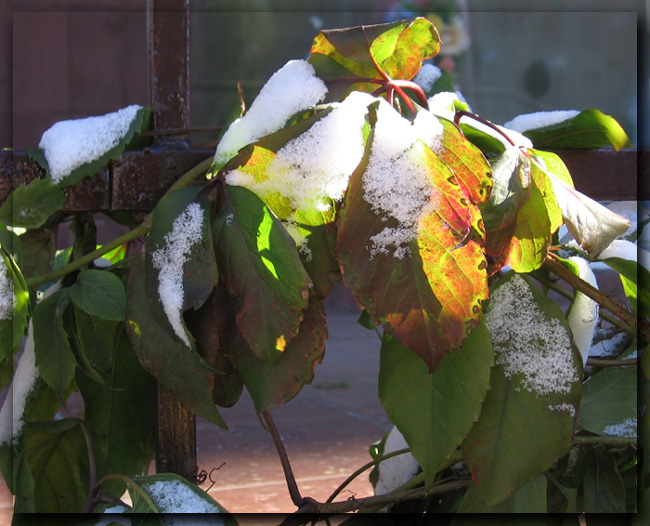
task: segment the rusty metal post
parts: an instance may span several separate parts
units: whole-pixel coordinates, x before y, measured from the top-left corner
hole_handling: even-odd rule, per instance
[[[149,0],[148,10],[150,73],[150,98],[153,114],[154,129],[184,128],[188,126],[189,116],[189,21],[190,17],[189,0]],[[189,411],[169,392],[159,385],[158,390],[158,445],[156,457],[156,472],[172,472],[194,481],[198,471],[196,451],[196,428],[195,415]],[[157,140],[151,149],[164,148],[166,151],[188,149],[187,138],[182,136],[173,136]]]

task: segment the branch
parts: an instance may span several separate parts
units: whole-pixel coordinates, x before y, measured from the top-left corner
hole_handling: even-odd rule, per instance
[[[603,367],[626,366],[638,365],[638,358],[614,360],[616,359],[607,359],[595,358],[589,357],[587,363],[588,366]]]
[[[627,325],[633,332],[637,332],[637,320],[636,316],[622,305],[614,301],[597,289],[574,274],[560,262],[555,254],[550,253],[544,262],[544,266],[559,277],[567,282],[576,290],[591,298],[604,308],[608,310]],[[639,323],[641,327],[639,331],[641,337],[640,342],[643,346],[650,341],[650,328],[647,320],[643,318],[639,318]]]
[[[299,509],[304,505],[305,501],[301,495],[295,479],[288,456],[274,422],[269,411],[264,409],[261,414],[273,439],[277,451],[279,456],[289,491],[292,501]]]
[[[574,444],[578,445],[597,444],[601,444],[605,446],[611,446],[622,447],[630,445],[637,448],[638,437],[631,438],[612,436],[575,436],[573,440]]]
[[[483,124],[498,133],[506,139],[510,145],[515,146],[517,145],[510,139],[511,138],[495,125],[487,120],[482,118],[475,114],[462,110],[456,112],[454,118],[454,123],[459,126],[460,119],[465,116],[469,117]]]

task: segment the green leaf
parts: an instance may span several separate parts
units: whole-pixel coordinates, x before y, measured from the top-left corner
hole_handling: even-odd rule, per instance
[[[290,341],[278,360],[271,364],[255,355],[246,345],[240,333],[226,350],[252,398],[258,412],[273,409],[287,402],[297,395],[305,384],[312,383],[316,365],[321,362],[325,351],[325,341],[328,337],[322,302],[313,298],[304,314],[297,336]]]
[[[30,468],[34,481],[36,513],[80,513],[88,497],[88,454],[79,419],[70,418],[52,422],[32,423],[28,426],[25,441],[25,458]]]
[[[285,347],[295,336],[299,328],[301,313],[307,306],[309,277],[299,258],[294,241],[278,219],[256,195],[243,187],[227,186],[225,194],[225,203],[214,222],[215,244],[220,271],[229,293],[238,300],[237,325],[247,344],[256,356],[269,363],[274,363],[280,358]]]
[[[489,390],[479,418],[463,443],[463,452],[474,481],[481,490],[488,506],[494,506],[512,494],[534,476],[544,473],[556,460],[569,451],[573,439],[575,409],[580,396],[581,361],[572,346],[566,321],[559,306],[543,294],[523,276],[511,272],[508,276],[498,281],[491,292],[491,298],[486,309],[486,323],[495,352],[496,363],[491,372]]]
[[[70,294],[66,288],[55,292],[41,301],[35,308],[33,316],[34,343],[35,358],[40,377],[53,388],[60,398],[73,379],[76,365],[76,360],[71,348],[63,321],[63,315],[70,302]]]
[[[626,513],[626,494],[623,482],[617,468],[614,456],[605,449],[603,445],[599,444],[594,447],[592,461],[588,466],[584,481],[584,499],[585,513]]]
[[[227,510],[210,497],[208,493],[180,476],[172,473],[163,473],[138,477],[133,477],[132,481],[147,493],[160,513],[211,513],[228,514]],[[129,486],[129,491],[133,504],[132,513],[148,513],[152,511],[139,493]],[[237,523],[230,515],[224,515],[223,520],[229,526]]]
[[[23,261],[22,247],[19,238],[15,233],[0,223],[0,247],[5,250],[8,254],[12,256],[18,267],[22,267]]]
[[[165,195],[157,204],[152,215],[152,226],[146,242],[145,269],[146,287],[149,297],[155,298],[162,309],[155,309],[154,314],[164,313],[159,322],[169,324],[175,336],[188,347],[194,348],[193,337],[188,333],[181,314],[190,308],[198,309],[209,297],[218,279],[218,273],[214,251],[209,216],[210,201],[205,196],[197,203],[199,188],[187,188]]]
[[[34,513],[36,509],[34,481],[32,474],[26,461],[23,449],[17,449],[8,444],[3,444],[0,448],[0,468],[3,474],[4,480],[9,490],[15,497],[13,506],[14,518],[20,514]]]
[[[140,365],[124,330],[124,326],[120,324],[118,338],[111,338],[109,361],[110,367],[104,374],[105,384],[100,385],[81,372],[77,373],[77,380],[84,403],[84,411],[85,421],[92,436],[98,480],[107,475],[118,473],[129,476],[146,473],[150,460],[154,457],[156,440],[157,388],[154,378],[145,372]],[[119,496],[125,489],[121,483],[110,483],[116,486],[114,493]],[[106,491],[111,491],[106,484],[102,489]]]
[[[533,477],[520,488],[502,502],[492,506],[487,505],[484,495],[479,487],[471,483],[466,492],[460,507],[457,513],[534,513],[545,514],[547,511],[547,483],[545,475],[538,475]]]
[[[593,375],[584,383],[581,403],[579,428],[599,434],[606,434],[608,426],[622,426],[627,422],[635,422],[627,427],[628,431],[636,432],[637,410],[638,403],[637,396],[637,368],[632,366],[623,367],[605,367]],[[614,434],[616,427],[609,427],[610,434]]]
[[[3,292],[8,295],[3,299],[3,306],[0,310],[0,360],[10,359],[19,348],[21,340],[25,333],[28,322],[30,293],[24,279],[13,258],[0,247],[0,286],[7,287]]]
[[[149,124],[150,112],[150,108],[140,108],[135,114],[133,119],[125,133],[119,137],[115,137],[114,145],[109,150],[104,153],[99,154],[92,152],[95,156],[93,159],[73,168],[68,174],[59,174],[60,178],[57,183],[59,186],[64,187],[76,184],[84,178],[93,175],[106,166],[112,160],[117,160],[134,137],[135,133],[144,131]],[[73,148],[83,151],[83,145],[75,144]],[[84,151],[83,158],[88,157],[92,154]],[[100,134],[103,130],[99,124],[96,128]],[[49,176],[51,168],[48,163],[46,169]],[[91,117],[92,118],[104,118],[107,116]],[[45,157],[48,157],[46,152]]]
[[[310,54],[322,54],[332,58],[340,65],[354,74],[363,77],[376,77],[383,72],[395,79],[410,79],[419,71],[422,61],[437,54],[440,48],[440,38],[435,27],[426,18],[418,18],[411,20],[399,21],[391,23],[321,31],[314,40]],[[375,63],[380,67],[381,71],[376,70]]]
[[[493,353],[489,340],[489,335],[483,323],[471,331],[461,350],[447,354],[441,361],[434,373],[430,374],[425,363],[407,348],[399,344],[394,338],[385,334],[382,342],[379,381],[379,397],[389,417],[405,438],[412,452],[425,474],[425,485],[431,485],[442,462],[452,454],[461,443],[480,414],[482,403],[489,387],[490,368],[493,363]]]
[[[109,371],[112,365],[119,323],[107,320],[90,315],[75,305],[74,314],[76,330],[76,336],[81,352],[86,356],[91,366],[101,372],[105,372]]]
[[[363,179],[368,162],[367,156],[353,174],[338,218],[337,255],[345,281],[374,320],[382,323],[385,329],[422,358],[433,372],[445,354],[460,347],[470,328],[478,323],[481,301],[487,297],[486,263],[480,245],[469,237],[473,214],[472,204],[467,202],[455,177],[446,164],[421,142],[417,142],[401,159],[418,167],[424,166],[432,188],[432,198],[437,201],[435,208],[422,214],[417,221],[416,239],[409,240],[408,247],[401,247],[393,255],[389,250],[372,252],[374,238],[391,229],[403,228],[395,218],[379,216],[366,200]]]
[[[126,308],[126,292],[123,283],[116,275],[106,271],[91,269],[86,269],[79,274],[75,283],[70,289],[70,297],[74,304],[90,315],[104,320],[115,321],[124,321]]]
[[[572,118],[553,125],[524,131],[524,135],[530,138],[536,148],[552,149],[573,148],[600,148],[606,146],[612,146],[616,150],[633,147],[632,143],[619,123],[612,117],[596,109],[587,109]]]
[[[67,200],[65,193],[56,185],[49,180],[36,179],[28,183],[23,184],[14,190],[0,209],[0,221],[8,225],[30,229],[40,228],[52,214],[58,210]]]
[[[22,272],[26,279],[46,274],[51,270],[55,259],[57,243],[57,229],[44,229],[42,230],[31,230],[19,236],[23,258]]]
[[[157,379],[159,383],[196,414],[205,418],[222,427],[227,427],[216,409],[212,400],[213,378],[214,368],[209,364],[194,350],[179,341],[169,324],[161,322],[164,318],[162,308],[157,300],[149,299],[146,289],[144,275],[144,261],[137,259],[131,269],[127,286],[127,330],[137,356],[143,368]]]
[[[546,257],[551,240],[553,228],[557,228],[562,220],[550,186],[544,173],[532,166],[529,158],[517,147],[510,147],[492,162],[494,184],[490,198],[481,209],[487,232],[486,250],[488,254],[496,259],[496,268],[507,265],[519,272],[530,272],[540,267]],[[553,221],[548,215],[551,209]]]

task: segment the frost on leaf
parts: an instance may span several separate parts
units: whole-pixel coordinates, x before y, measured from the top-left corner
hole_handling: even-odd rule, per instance
[[[619,424],[609,425],[603,428],[602,433],[608,436],[613,436],[627,438],[636,438],[638,435],[638,423],[637,418],[629,418]]]
[[[159,271],[158,280],[158,293],[165,313],[175,333],[188,347],[191,345],[182,321],[182,314],[184,294],[183,285],[183,268],[189,257],[194,246],[201,241],[202,237],[204,211],[198,203],[190,203],[182,213],[174,220],[172,230],[164,237],[165,245],[152,252],[152,265]]]
[[[266,201],[275,193],[287,199],[292,209],[327,211],[331,210],[331,201],[341,199],[347,187],[349,178],[363,156],[364,146],[363,130],[368,105],[377,100],[371,95],[359,92],[353,92],[339,105],[305,132],[290,140],[271,157],[262,174],[254,174],[242,169],[228,171],[226,180],[228,184],[242,186],[254,192]],[[279,210],[273,210],[283,218]]]
[[[523,388],[537,395],[546,395],[554,393],[568,394],[578,378],[579,373],[573,362],[572,345],[569,333],[557,318],[549,316],[538,307],[529,285],[520,275],[516,274],[504,284],[495,288],[491,295],[489,306],[486,313],[486,321],[496,356],[496,364],[502,366],[507,378],[519,377]]]
[[[423,215],[432,213],[439,205],[435,197],[436,190],[432,187],[427,165],[423,155],[423,146],[427,145],[434,150],[440,149],[440,139],[443,132],[442,125],[430,112],[420,111],[412,124],[397,113],[389,104],[382,100],[379,105],[370,159],[363,177],[364,198],[372,207],[373,211],[382,217],[390,217],[396,220],[399,226],[395,227],[387,227],[371,238],[370,252],[371,257],[379,253],[387,254],[392,252],[393,257],[401,259],[408,254],[408,243],[417,237],[417,222]]]
[[[59,183],[74,170],[93,161],[97,160],[117,146],[127,135],[135,118],[142,107],[137,105],[132,105],[114,112],[101,116],[88,117],[84,119],[70,120],[57,122],[43,134],[39,146],[44,152],[53,182]]]
[[[160,480],[145,486],[147,492],[154,502],[160,513],[219,513],[222,511],[219,506],[209,500],[207,495],[202,497],[186,483],[176,480]],[[210,523],[216,525],[225,523],[222,520],[217,518]]]
[[[215,153],[214,164],[218,167],[222,166],[237,153],[240,148],[282,128],[293,115],[314,106],[323,99],[327,93],[327,88],[322,80],[315,76],[314,66],[303,60],[291,60],[271,76],[258,95],[245,115],[231,124],[219,143]]]

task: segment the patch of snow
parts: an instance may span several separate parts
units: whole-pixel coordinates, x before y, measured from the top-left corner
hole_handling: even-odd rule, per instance
[[[273,74],[263,87],[244,116],[232,123],[221,139],[216,149],[214,160],[216,165],[221,166],[234,156],[242,147],[282,128],[292,116],[299,112],[309,109],[324,99],[328,90],[323,81],[316,76],[313,66],[304,60],[291,60]]]
[[[289,199],[295,209],[316,209],[320,211],[330,210],[332,200],[340,200],[347,188],[350,176],[361,160],[364,152],[363,129],[369,105],[378,99],[368,94],[359,92],[352,92],[345,100],[303,134],[291,140],[278,152],[268,167],[266,180],[257,181],[254,176],[236,169],[227,173],[226,180],[228,184],[243,186],[261,196],[277,193]]]
[[[28,325],[28,332],[23,351],[14,374],[13,378],[0,412],[0,445],[5,445],[15,441],[21,436],[24,425],[24,414],[27,402],[35,386],[38,376],[38,371],[35,361],[33,327],[31,318]],[[60,289],[60,283],[56,283],[47,289],[42,296],[41,300],[47,298]]]
[[[616,239],[609,244],[598,256],[598,260],[604,260],[610,258],[618,258],[637,262],[638,258],[639,252],[646,252],[642,249],[639,249],[636,244],[626,240]]]
[[[433,151],[440,150],[440,138],[443,132],[442,124],[434,115],[427,111],[420,111],[412,124],[405,119],[386,102],[382,100],[379,105],[370,158],[363,179],[364,199],[371,205],[374,212],[383,218],[392,218],[398,221],[399,226],[395,228],[386,228],[371,239],[372,245],[369,249],[372,257],[378,254],[389,254],[389,248],[394,248],[393,257],[402,258],[408,253],[408,243],[417,236],[417,223],[421,216],[432,212],[436,207],[435,189],[431,184],[428,168],[424,161],[423,149],[427,144]]]
[[[595,331],[599,320],[599,307],[596,302],[584,294],[578,291],[576,294],[567,317],[568,322],[572,332],[574,340],[583,360],[583,366],[586,366]],[[597,280],[589,264],[585,259],[576,256],[567,258],[578,266],[580,278],[594,287],[598,288]]]
[[[545,111],[521,114],[504,124],[505,127],[516,131],[522,133],[532,129],[542,128],[554,125],[568,120],[578,115],[581,112],[577,110],[557,110],[553,111]]]
[[[412,80],[422,88],[426,92],[430,91],[435,83],[442,75],[442,70],[438,67],[430,63],[424,63],[418,72]]]
[[[10,275],[7,267],[5,258],[0,254],[0,320],[9,320],[13,318],[13,311],[15,307],[17,299],[14,292],[13,280]]]
[[[184,295],[183,284],[183,268],[194,246],[199,243],[202,237],[204,214],[203,210],[198,203],[190,203],[180,215],[174,220],[171,231],[165,235],[164,240],[165,244],[152,253],[152,263],[155,268],[160,271],[158,276],[159,284],[158,291],[164,311],[176,335],[189,347],[190,342],[183,325],[182,316],[182,311]]]
[[[549,406],[549,410],[556,412],[565,412],[569,414],[573,418],[574,418],[576,414],[576,410],[574,406],[572,404],[566,403],[561,403],[563,404],[551,405]]]
[[[458,94],[454,92],[439,92],[428,99],[429,111],[435,115],[445,118],[452,121],[454,120],[455,112],[455,108],[454,101],[460,101],[462,102]]]
[[[75,169],[83,165],[96,160],[118,145],[127,133],[138,112],[142,107],[138,105],[133,105],[102,116],[95,116],[82,119],[59,121],[43,133],[39,146],[44,152],[53,182],[59,183]]]
[[[378,478],[375,490],[375,495],[383,495],[391,492],[409,481],[418,473],[420,466],[411,453],[405,453],[382,461],[378,465]],[[383,454],[385,455],[409,447],[400,431],[394,426],[386,438]]]
[[[629,418],[624,421],[618,424],[610,425],[606,426],[602,431],[604,435],[620,437],[625,438],[636,438],[638,435],[638,425],[637,418]]]
[[[549,318],[538,307],[526,281],[520,275],[514,275],[509,281],[492,292],[488,309],[485,315],[486,322],[496,355],[496,364],[502,366],[505,375],[509,378],[520,375],[523,388],[539,396],[554,393],[569,393],[573,383],[579,380],[578,371],[573,362],[572,347],[568,330],[555,318]]]
[[[213,513],[218,514],[221,510],[214,504],[203,498],[181,481],[175,480],[157,481],[144,487],[158,509],[162,513]],[[219,524],[223,524],[223,520],[219,519]]]

